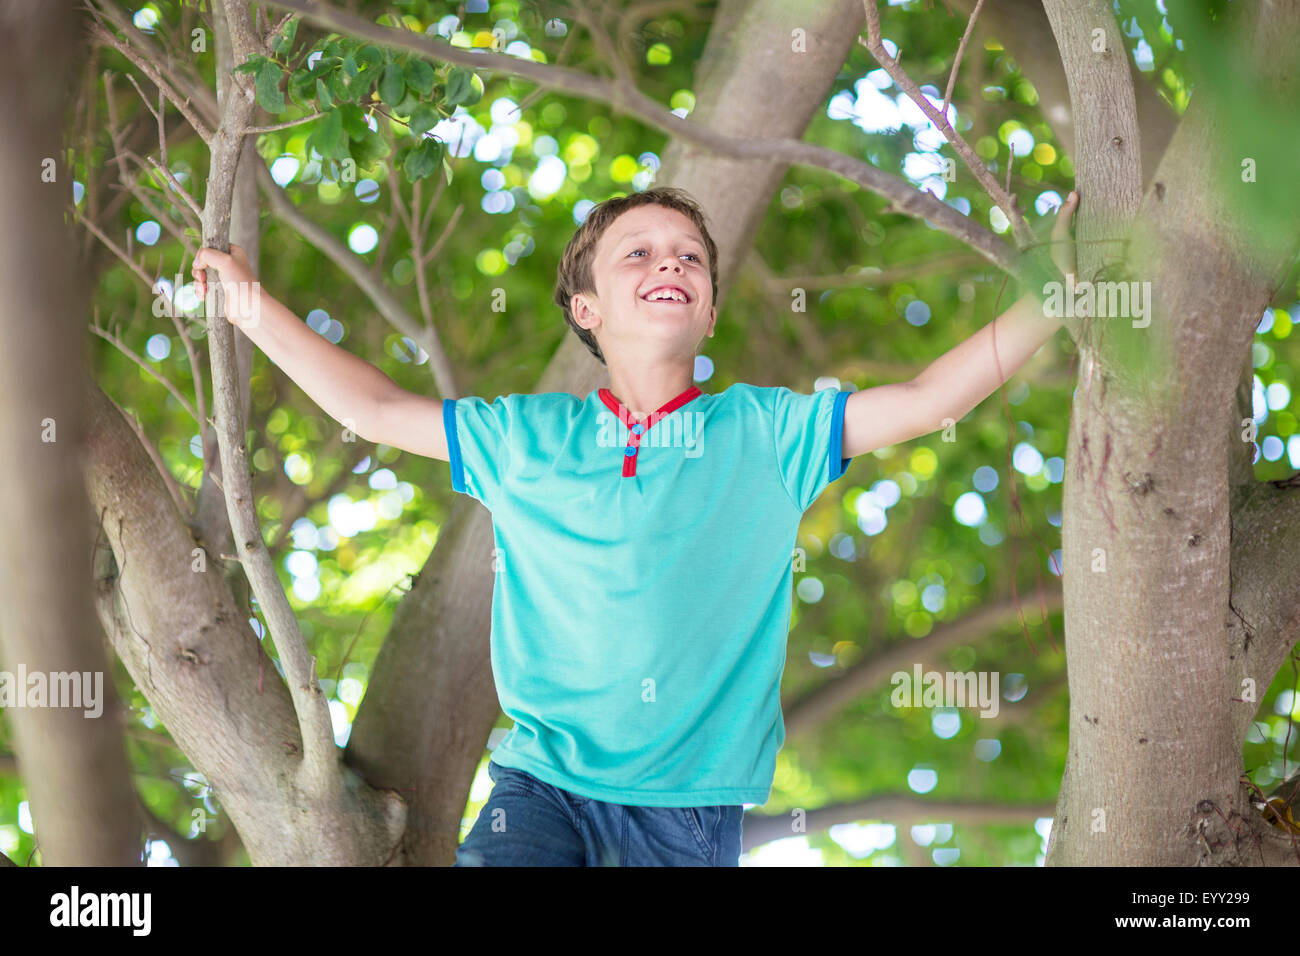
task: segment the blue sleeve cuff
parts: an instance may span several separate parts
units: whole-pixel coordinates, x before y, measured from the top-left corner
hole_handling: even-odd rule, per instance
[[[449,460],[452,486],[454,491],[467,494],[464,477],[463,465],[459,440],[456,428],[456,419],[455,412],[456,400],[448,398],[443,400],[443,421],[449,454]]]
[[[852,458],[842,458],[843,421],[846,404],[851,392],[840,390],[835,396],[832,415],[831,426],[830,446],[828,458],[828,483],[837,479],[843,475]]]

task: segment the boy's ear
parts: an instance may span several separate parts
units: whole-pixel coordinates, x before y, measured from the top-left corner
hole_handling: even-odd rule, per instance
[[[578,293],[573,295],[570,300],[570,311],[575,321],[581,328],[590,329],[594,323],[590,320],[597,315],[592,309],[585,294]]]
[[[710,320],[707,333],[709,337],[713,337],[717,312],[716,307],[711,307]]]

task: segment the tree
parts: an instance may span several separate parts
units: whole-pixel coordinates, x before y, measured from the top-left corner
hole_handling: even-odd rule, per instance
[[[804,524],[829,601],[803,588],[792,643],[806,640],[817,664],[787,671],[787,725],[798,750],[827,766],[830,744],[872,712],[891,671],[980,643],[986,662],[1024,659],[1016,635],[1025,602],[1046,619],[1063,607],[1067,631],[1069,753],[1037,763],[1038,775],[1062,772],[1049,863],[1290,863],[1300,859],[1285,820],[1298,780],[1281,757],[1284,780],[1266,795],[1242,770],[1258,709],[1278,699],[1280,670],[1295,642],[1285,529],[1297,480],[1262,480],[1252,463],[1264,421],[1251,407],[1259,317],[1293,301],[1300,218],[1284,177],[1300,133],[1285,107],[1297,79],[1289,50],[1300,33],[1300,2],[1215,6],[1162,23],[1153,3],[956,2],[970,20],[912,4],[882,25],[874,2],[499,5],[489,15],[434,28],[452,11],[439,3],[415,3],[399,23],[386,3],[349,13],[319,4],[277,0],[275,19],[237,0],[220,0],[209,19],[190,4],[151,4],[131,16],[108,0],[94,0],[88,24],[99,62],[91,59],[68,141],[85,195],[72,205],[97,303],[134,315],[125,335],[102,326],[85,396],[84,466],[93,520],[95,609],[123,671],[129,730],[154,747],[175,744],[203,807],[176,785],[139,783],[169,759],[134,754],[146,833],[163,837],[183,863],[237,860],[236,840],[254,864],[448,864],[470,788],[498,713],[486,647],[493,584],[490,516],[458,495],[436,528],[436,543],[395,609],[365,678],[363,699],[343,702],[344,672],[367,618],[293,608],[275,565],[311,508],[322,508],[354,478],[393,460],[345,429],[313,457],[325,434],[308,410],[291,437],[281,413],[293,390],[222,317],[174,307],[179,288],[164,288],[127,235],[124,221],[151,222],[165,255],[236,241],[280,283],[308,286],[327,262],[342,273],[338,314],[377,312],[355,330],[360,353],[393,358],[414,386],[459,395],[463,382],[476,389],[587,392],[603,383],[602,369],[552,315],[527,303],[546,300],[544,274],[525,281],[474,255],[501,242],[488,216],[438,212],[443,197],[473,197],[464,175],[483,163],[424,133],[471,107],[479,114],[505,96],[545,128],[549,108],[579,110],[593,118],[562,144],[571,174],[597,149],[668,136],[655,177],[698,195],[708,208],[720,252],[720,287],[753,316],[720,347],[748,379],[792,383],[837,364],[840,379],[896,378],[970,332],[890,339],[908,361],[866,359],[884,320],[859,316],[908,315],[909,325],[932,332],[911,302],[975,302],[992,317],[1003,291],[962,280],[976,262],[1043,293],[1061,279],[1020,201],[1074,176],[1081,194],[1079,276],[1153,291],[1120,315],[1068,315],[1068,336],[1080,361],[1065,449],[1062,588],[1037,588],[1013,559],[984,578],[975,543],[953,544],[952,563],[981,575],[951,574],[919,605],[915,557],[931,541],[939,484],[913,500],[903,541],[878,540],[889,572],[854,566],[852,588],[839,568],[874,534],[842,513],[877,505],[822,500]],[[876,789],[746,820],[746,845],[865,818],[993,823],[1051,816],[1040,792],[1022,788],[972,801],[920,798]],[[36,710],[9,713],[42,848],[49,862],[58,840],[46,836],[71,827],[40,787],[101,795],[106,808],[94,816],[115,848],[136,841],[128,791],[99,785],[72,762],[38,757]],[[833,119],[847,87],[870,68],[874,87],[915,106],[936,138],[912,154],[936,163],[933,173],[914,173],[898,136],[863,133]],[[375,263],[398,262],[382,272],[337,235],[349,214],[330,212],[341,189],[369,179],[390,210]],[[131,347],[166,318],[184,349],[193,403]],[[823,262],[831,250],[880,245],[887,230],[885,269],[778,275],[768,262]],[[1009,446],[1019,425],[991,421],[935,424],[962,454],[949,476],[992,447],[982,432]],[[50,600],[15,594],[4,659],[36,660],[16,637]],[[1060,429],[1065,380],[1026,370],[1045,386],[1035,399],[1035,419]],[[71,752],[121,750],[121,737],[79,724],[58,730]],[[572,222],[530,201],[518,218],[566,240]],[[1017,540],[1042,540],[1044,516],[1025,514],[1007,468]],[[1162,55],[1160,76],[1133,76],[1126,36]],[[318,197],[307,202],[267,165],[292,157]],[[898,593],[881,630],[859,638],[877,593]],[[175,419],[196,423],[198,468],[184,462]],[[29,372],[52,385],[53,350],[32,350]],[[125,371],[144,369],[171,393],[163,405]],[[35,410],[14,406],[10,435],[29,435]],[[915,463],[915,452],[884,448],[879,467]],[[101,386],[112,378],[141,418],[137,423]],[[339,569],[368,566],[363,554],[340,548]],[[220,801],[212,833],[187,840],[191,813],[202,831]],[[1023,135],[1049,148],[1021,162]],[[200,357],[205,350],[213,384],[210,416]],[[94,648],[68,645],[69,660],[93,661]],[[341,753],[334,724],[355,711]],[[1277,440],[1296,430],[1279,413]],[[1209,276],[1189,275],[1185,263],[1202,262]]]

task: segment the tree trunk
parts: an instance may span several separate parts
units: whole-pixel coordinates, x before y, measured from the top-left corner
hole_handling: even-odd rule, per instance
[[[1090,274],[1084,257],[1090,239],[1124,236],[1131,242],[1112,279],[1149,282],[1153,299],[1149,327],[1122,317],[1091,319],[1080,342],[1080,377],[1071,413],[1063,514],[1066,650],[1070,689],[1069,748],[1047,860],[1052,865],[1231,865],[1296,862],[1288,839],[1253,811],[1241,781],[1242,734],[1258,703],[1241,699],[1239,675],[1253,672],[1262,693],[1272,678],[1285,638],[1249,645],[1232,610],[1229,462],[1240,428],[1205,427],[1237,413],[1237,387],[1255,328],[1300,245],[1300,206],[1281,168],[1244,187],[1241,159],[1271,153],[1266,137],[1297,143],[1295,111],[1279,107],[1300,92],[1294,56],[1283,48],[1300,26],[1300,3],[1234,7],[1243,33],[1230,36],[1215,70],[1253,77],[1248,91],[1219,99],[1208,80],[1199,87],[1127,229],[1121,221],[1134,183],[1132,165],[1116,161],[1119,149],[1080,149],[1082,211],[1100,201],[1103,216],[1079,221],[1080,274]],[[1131,123],[1131,99],[1115,93],[1116,78],[1102,60],[1079,55],[1078,44],[1096,25],[1114,22],[1107,3],[1045,3],[1070,77],[1080,141],[1101,144]],[[1276,120],[1229,129],[1231,111],[1243,109],[1242,98]],[[1243,189],[1267,191],[1274,220],[1247,213]],[[1286,64],[1276,75],[1260,74],[1258,64]]]
[[[81,369],[87,292],[76,268],[76,246],[65,222],[74,179],[63,150],[64,113],[82,42],[71,2],[34,4],[8,0],[0,4],[1,73],[8,93],[0,106],[0,214],[7,239],[0,269],[0,490],[0,655],[22,705],[6,708],[45,866],[127,866],[141,862],[140,822],[122,738],[122,715],[103,638],[86,585],[94,544],[86,517],[89,509],[80,460],[87,431],[81,408],[84,374],[66,374],[69,364]],[[78,706],[54,706],[60,685],[56,672],[78,677]],[[22,672],[49,680],[44,702],[29,697],[27,682],[17,683]]]

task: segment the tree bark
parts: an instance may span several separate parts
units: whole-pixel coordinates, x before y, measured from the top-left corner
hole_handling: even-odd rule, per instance
[[[1136,329],[1126,317],[1090,319],[1071,416],[1064,492],[1063,529],[1066,647],[1070,690],[1069,749],[1046,861],[1052,865],[1243,865],[1296,861],[1286,836],[1261,821],[1240,781],[1242,734],[1258,703],[1243,702],[1239,677],[1245,667],[1267,688],[1279,648],[1259,660],[1258,648],[1248,649],[1233,604],[1229,460],[1239,434],[1206,426],[1237,410],[1237,388],[1254,329],[1300,244],[1300,206],[1290,190],[1275,189],[1275,229],[1245,211],[1240,192],[1242,155],[1259,155],[1264,146],[1224,132],[1229,114],[1242,104],[1207,94],[1195,96],[1135,214],[1118,279],[1149,282],[1153,300],[1149,327]],[[1266,88],[1276,85],[1279,102],[1298,93],[1295,67],[1278,77],[1262,77],[1252,66],[1286,54],[1275,48],[1300,27],[1300,4],[1235,8],[1245,30],[1224,42],[1219,68],[1258,77],[1254,92],[1266,103]],[[1106,199],[1107,217],[1115,224],[1132,194],[1132,163],[1115,164],[1116,151],[1081,149],[1080,171]],[[1070,83],[1076,113],[1101,131],[1126,127],[1125,118],[1106,116],[1107,108],[1130,111],[1124,94],[1094,89],[1099,64],[1090,63]],[[1049,0],[1048,7],[1068,67],[1070,45],[1101,16]],[[1274,122],[1254,125],[1256,137],[1296,137],[1296,116],[1279,111]],[[1255,530],[1281,518],[1280,508],[1265,520],[1247,504],[1242,524]],[[1288,616],[1264,605],[1274,628]],[[1258,502],[1247,483],[1240,500]],[[1293,508],[1290,495],[1271,498]]]
[[[215,791],[256,865],[349,865],[383,862],[401,830],[401,802],[396,795],[377,792],[346,771],[346,798],[322,801],[298,777],[302,746],[292,701],[280,673],[266,654],[216,565],[204,561],[188,525],[167,494],[161,477],[122,413],[93,381],[86,383],[86,416],[89,425],[86,464],[91,503],[103,520],[103,534],[116,562],[102,562],[96,590],[97,611],[123,664],[176,743]]]
[[[974,38],[981,46],[989,39],[997,39],[1022,72],[1032,83],[1038,95],[1038,106],[1064,150],[1078,167],[1075,123],[1066,72],[1042,0],[987,0],[976,22]],[[1133,84],[1138,125],[1141,131],[1140,149],[1145,187],[1154,172],[1179,120],[1173,108],[1160,97],[1150,76],[1144,74]],[[953,7],[968,17],[977,0],[949,0]],[[1120,46],[1125,62],[1129,60],[1126,46]]]
[[[69,364],[82,365],[87,291],[75,269],[76,243],[65,225],[73,178],[63,148],[64,115],[83,40],[70,2],[32,4],[11,0],[0,4],[0,38],[6,52],[0,63],[6,95],[0,108],[0,212],[7,241],[0,265],[0,437],[0,613],[0,654],[22,705],[6,709],[27,790],[43,864],[58,866],[127,866],[141,863],[141,838],[110,663],[86,585],[93,545],[85,517],[89,510],[80,461],[87,428],[81,412],[83,374],[66,375]],[[100,697],[94,706],[65,706],[56,672],[75,675],[82,694]],[[18,685],[19,667],[48,679],[47,697],[42,703],[28,698],[26,681]]]
[[[255,279],[260,276],[260,233],[257,167],[263,163],[255,148],[255,137],[246,137],[235,174],[231,200],[229,241],[245,249]],[[214,429],[205,429],[204,477],[198,493],[196,518],[203,545],[214,560],[222,553],[231,553],[233,539],[224,495],[218,483],[221,479],[221,459]],[[219,107],[225,104],[231,92],[231,71],[237,64],[234,60],[229,30],[223,17],[216,15],[214,19],[217,100]],[[242,415],[241,421],[248,422],[251,394],[250,384],[253,342],[237,327],[233,332],[235,346],[236,386]],[[230,578],[243,607],[248,603],[248,585],[237,570]]]

